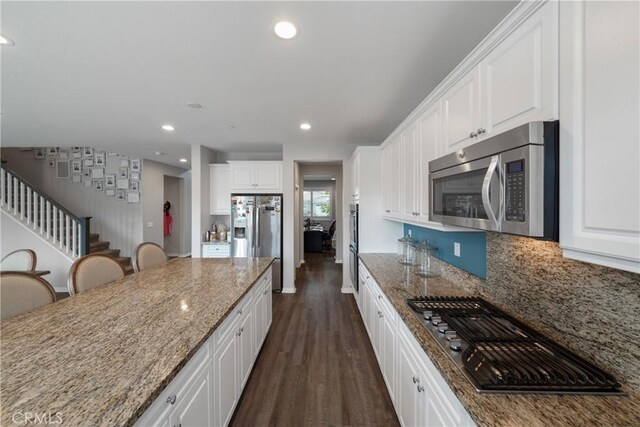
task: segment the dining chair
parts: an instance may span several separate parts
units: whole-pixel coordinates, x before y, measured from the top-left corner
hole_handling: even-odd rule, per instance
[[[135,272],[139,272],[163,263],[167,262],[168,258],[163,249],[157,244],[149,242],[145,242],[137,246],[133,255],[133,267]]]
[[[69,280],[68,284],[69,290],[72,295],[82,293],[99,286],[107,284],[125,277],[125,271],[121,264],[112,257],[102,254],[89,254],[78,259],[72,264],[69,276]]]
[[[37,261],[36,253],[30,249],[20,249],[7,254],[0,262],[0,271],[31,271],[35,270]]]
[[[47,281],[40,277],[27,272],[21,272],[14,271],[0,273],[0,320],[3,320],[57,301],[56,294],[53,288]]]

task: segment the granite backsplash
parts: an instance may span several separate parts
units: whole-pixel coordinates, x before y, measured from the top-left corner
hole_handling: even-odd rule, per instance
[[[577,261],[562,257],[562,251],[557,243],[529,238],[489,232],[487,236],[487,279],[483,280],[451,265],[441,262],[443,277],[477,291],[487,300],[528,324],[561,344],[616,375],[619,379],[635,390],[640,390],[640,275]]]

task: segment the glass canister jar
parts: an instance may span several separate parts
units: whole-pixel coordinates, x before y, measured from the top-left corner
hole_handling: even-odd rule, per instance
[[[414,253],[414,245],[415,243],[412,238],[407,235],[398,240],[398,253],[397,251],[398,258],[398,262],[405,265],[413,265],[415,260]]]
[[[414,245],[416,262],[416,274],[421,277],[436,277],[441,275],[438,263],[432,260],[437,257],[438,248],[425,241]]]

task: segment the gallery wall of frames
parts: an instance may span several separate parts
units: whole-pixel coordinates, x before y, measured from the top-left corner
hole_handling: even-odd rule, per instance
[[[56,175],[58,179],[65,179],[86,187],[91,187],[98,192],[103,192],[106,197],[111,197],[116,201],[130,203],[140,203],[142,175],[142,159],[129,157],[115,152],[102,151],[93,147],[36,147],[34,151],[35,158],[48,162],[49,166],[56,169]]]

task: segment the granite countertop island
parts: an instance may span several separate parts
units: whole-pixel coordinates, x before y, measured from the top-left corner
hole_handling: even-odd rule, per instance
[[[14,425],[12,417],[17,411],[51,415],[52,422],[60,421],[54,414],[58,413],[64,425],[132,425],[209,337],[273,262],[273,258],[239,259],[190,259],[181,258],[124,278],[113,283],[1,322],[0,355],[1,425]]]
[[[406,299],[417,295],[436,296],[478,296],[472,288],[466,283],[463,275],[455,282],[440,278],[424,279],[414,275],[412,271],[396,261],[396,256],[392,254],[359,254],[360,258],[411,332],[442,375],[454,393],[476,423],[481,426],[581,426],[590,425],[613,426],[640,426],[640,393],[624,387],[629,396],[603,396],[508,394],[498,394],[478,393],[449,357],[417,319],[406,304]]]

